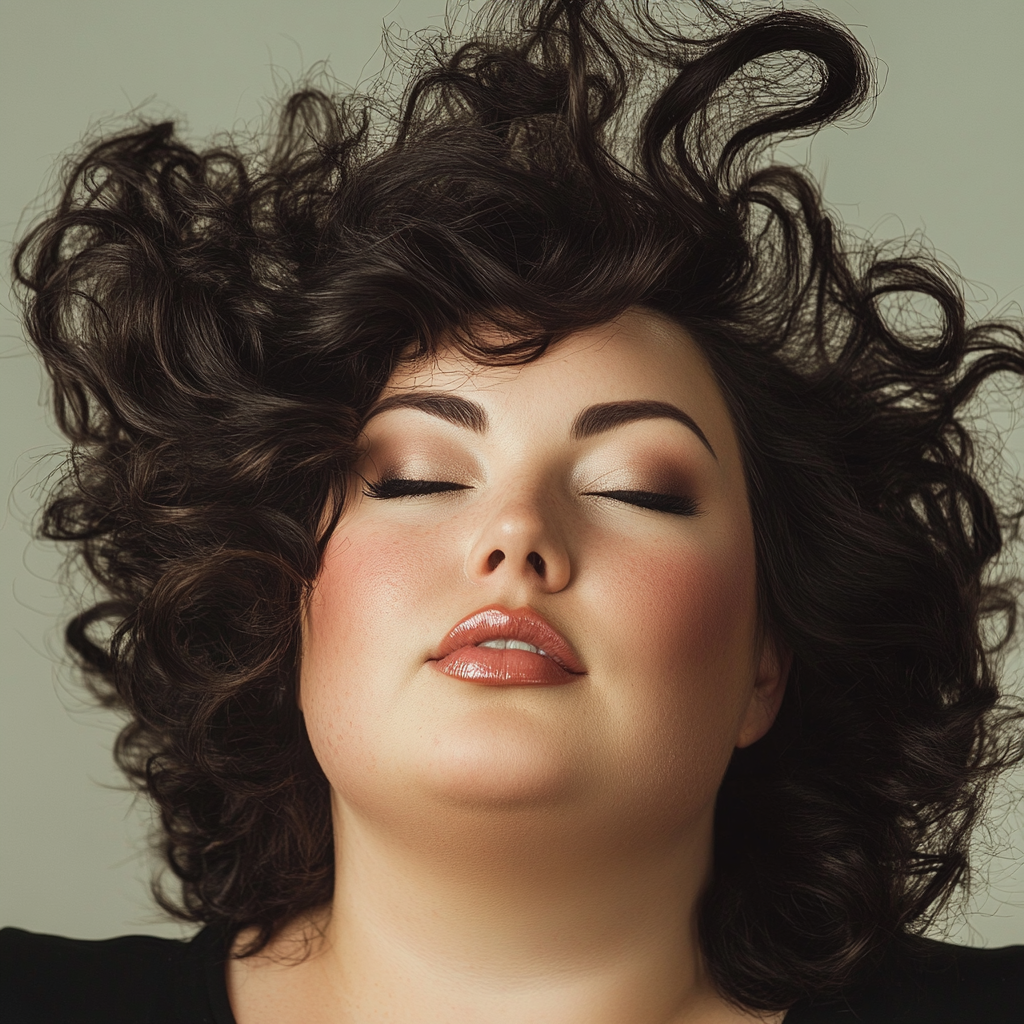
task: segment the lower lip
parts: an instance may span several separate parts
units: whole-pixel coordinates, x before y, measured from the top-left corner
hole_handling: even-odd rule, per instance
[[[571,682],[576,675],[563,668],[550,657],[523,650],[466,646],[433,663],[438,670],[450,676],[479,685],[493,686],[514,685],[559,685]]]

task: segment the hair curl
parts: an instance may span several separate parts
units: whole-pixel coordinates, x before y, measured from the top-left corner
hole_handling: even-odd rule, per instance
[[[22,242],[15,258],[29,333],[53,379],[57,420],[73,444],[67,472],[44,512],[43,535],[73,543],[108,598],[75,618],[66,632],[100,699],[130,716],[116,747],[117,762],[160,808],[163,851],[182,893],[161,903],[182,919],[257,928],[256,952],[288,917],[330,901],[334,876],[329,794],[294,701],[302,604],[314,580],[364,413],[401,360],[453,343],[480,362],[528,361],[569,333],[641,305],[676,319],[700,342],[727,397],[744,454],[755,531],[760,610],[765,627],[794,653],[787,697],[768,737],[733,758],[718,799],[714,876],[699,908],[703,954],[722,992],[750,1008],[777,1009],[841,986],[887,938],[923,927],[965,874],[969,839],[994,774],[1020,756],[984,630],[995,615],[1013,632],[1014,593],[989,573],[1018,517],[1002,513],[982,482],[966,405],[993,374],[1024,375],[1024,335],[1014,323],[967,324],[958,281],[924,253],[845,245],[807,174],[769,160],[772,138],[814,131],[860,108],[871,93],[870,64],[849,33],[823,15],[774,11],[744,18],[708,2],[691,30],[658,23],[643,6],[580,0],[493,4],[469,41],[428,40],[401,104],[302,90],[285,102],[277,130],[260,150],[229,144],[199,152],[176,139],[172,124],[146,124],[94,144],[69,169],[60,203]],[[903,326],[886,305],[911,296],[933,300],[938,317]],[[498,346],[479,340],[482,322],[517,340]]]

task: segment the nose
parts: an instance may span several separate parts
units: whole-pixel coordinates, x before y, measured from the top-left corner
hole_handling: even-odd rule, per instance
[[[500,574],[509,585],[550,593],[558,592],[567,586],[573,573],[567,545],[558,530],[554,510],[546,507],[540,497],[506,496],[487,518],[472,544],[467,565],[467,573],[474,582],[487,582]]]

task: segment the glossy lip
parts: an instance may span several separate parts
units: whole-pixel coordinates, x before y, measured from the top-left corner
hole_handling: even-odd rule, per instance
[[[567,640],[537,613],[528,608],[511,610],[498,606],[491,606],[475,612],[457,623],[429,659],[444,673],[483,684],[548,683],[570,680],[572,676],[584,674],[586,669]],[[480,643],[501,638],[521,640],[545,652],[546,656],[520,651],[502,651],[477,647]],[[518,671],[507,674],[499,669],[510,659],[525,666],[534,664],[538,672]]]

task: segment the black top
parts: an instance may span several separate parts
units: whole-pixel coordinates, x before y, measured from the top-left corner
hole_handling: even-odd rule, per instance
[[[224,967],[225,943],[220,932],[205,927],[190,942],[135,935],[102,940],[77,940],[6,928],[0,930],[0,1023],[5,1024],[236,1024],[228,1000]]]
[[[188,942],[144,936],[128,936],[106,940],[75,940],[7,928],[0,931],[0,1021],[11,1024],[236,1024],[227,997],[224,967],[226,944],[224,934],[207,927]],[[1024,945],[988,950],[954,946],[925,939],[910,939],[893,948],[875,971],[837,1000],[798,1003],[786,1015],[785,1024],[1020,1024],[1024,1019]]]

